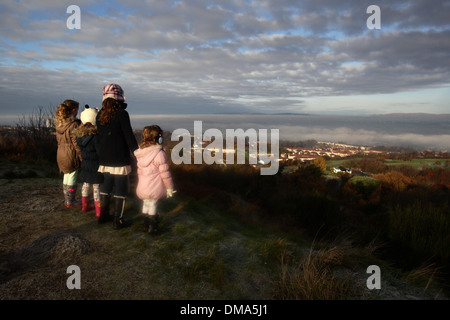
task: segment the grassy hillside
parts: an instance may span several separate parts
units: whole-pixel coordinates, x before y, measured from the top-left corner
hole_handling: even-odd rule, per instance
[[[376,252],[382,244],[372,243],[364,247],[353,247],[346,237],[338,237],[332,241],[323,242],[308,236],[302,230],[286,232],[261,221],[247,208],[249,204],[235,195],[222,193],[229,203],[229,209],[221,209],[211,205],[210,199],[195,198],[181,192],[175,197],[161,202],[162,234],[154,238],[144,233],[139,200],[131,194],[126,204],[126,215],[133,223],[130,227],[118,231],[113,229],[111,224],[97,225],[93,212],[82,214],[80,208],[66,209],[63,205],[61,178],[41,177],[41,173],[29,177],[5,176],[0,181],[0,216],[0,300],[19,299],[191,299],[195,300],[226,299],[260,299],[264,300],[305,299],[446,299],[431,270],[423,268],[404,273],[377,257]],[[379,265],[382,271],[382,290],[369,290],[366,285],[368,265]],[[81,290],[69,290],[65,284],[69,276],[66,272],[68,265],[78,265],[81,270]]]

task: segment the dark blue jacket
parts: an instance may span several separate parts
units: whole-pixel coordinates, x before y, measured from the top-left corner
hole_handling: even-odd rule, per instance
[[[81,182],[86,182],[92,184],[99,184],[103,182],[103,174],[98,172],[99,162],[99,158],[98,151],[99,149],[97,131],[97,127],[93,126],[82,126],[73,131],[73,133],[76,138],[77,143],[81,150],[81,155],[82,159],[81,164],[81,170],[79,178]]]

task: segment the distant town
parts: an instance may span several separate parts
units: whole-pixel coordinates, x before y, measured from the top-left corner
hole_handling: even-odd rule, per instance
[[[399,147],[371,146],[353,145],[349,144],[332,142],[311,140],[305,141],[280,141],[279,157],[278,161],[282,163],[295,165],[296,164],[313,162],[320,157],[326,160],[334,160],[361,156],[383,156],[393,158],[402,158],[406,160],[414,158],[426,158],[449,159],[450,156],[447,150],[436,151],[432,150],[416,150]],[[29,132],[39,130],[50,131],[50,134],[54,134],[54,127],[48,122],[39,127],[27,127],[18,125],[14,126],[6,125],[0,126],[0,134],[5,135],[17,135],[25,130]],[[170,142],[171,132],[164,132],[164,138],[169,147],[172,143]],[[202,141],[201,150],[208,149],[209,141]],[[222,153],[235,153],[234,149],[229,150],[224,148]],[[141,130],[134,130],[137,137],[141,136]],[[274,156],[269,153],[268,156]],[[340,169],[344,171],[345,167]]]
[[[309,147],[284,147],[283,150],[285,151],[280,153],[281,160],[298,160],[303,162],[306,161],[312,161],[319,157],[330,158],[342,158],[358,154],[362,155],[373,154],[379,154],[383,153],[383,151],[371,149],[370,147],[352,145],[339,143],[318,141],[316,146],[308,148]]]

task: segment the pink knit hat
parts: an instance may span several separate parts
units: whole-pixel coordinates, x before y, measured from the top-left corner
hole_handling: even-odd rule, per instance
[[[102,101],[106,99],[107,98],[112,98],[119,101],[124,102],[125,100],[124,92],[122,88],[119,85],[115,84],[108,84],[110,85],[106,85],[103,89],[103,99]]]

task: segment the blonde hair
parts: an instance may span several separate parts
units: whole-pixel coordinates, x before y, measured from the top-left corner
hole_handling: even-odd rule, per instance
[[[65,100],[64,102],[57,107],[55,119],[54,118],[56,126],[60,126],[72,119],[73,115],[73,110],[79,108],[79,104],[77,101],[71,100]]]
[[[139,146],[142,150],[142,148],[146,148],[156,144],[155,140],[158,136],[163,134],[163,130],[157,125],[150,125],[152,126],[148,126],[144,127],[142,134],[142,142]]]

